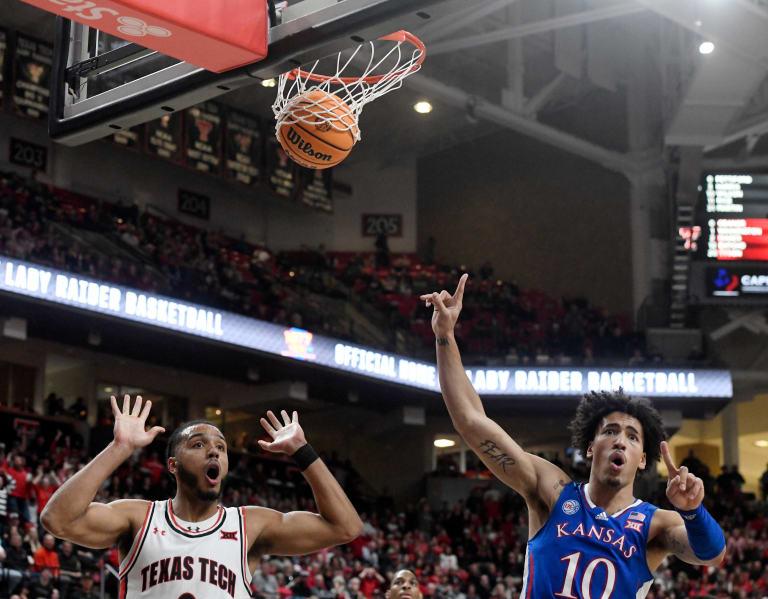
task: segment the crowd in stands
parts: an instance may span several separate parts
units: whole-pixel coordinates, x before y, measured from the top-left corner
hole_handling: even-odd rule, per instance
[[[414,254],[390,254],[385,236],[377,238],[375,252],[349,253],[307,249],[276,254],[241,240],[193,227],[153,212],[139,212],[138,207],[98,200],[41,184],[12,173],[0,173],[0,254],[144,290],[241,313],[262,319],[364,343],[353,319],[345,317],[340,310],[324,310],[324,300],[343,300],[355,306],[382,332],[381,348],[425,359],[433,358],[433,338],[429,322],[430,313],[417,300],[419,293],[452,288],[466,267],[436,264],[430,251],[421,258]],[[520,288],[515,282],[495,278],[492,265],[486,263],[471,275],[457,337],[468,363],[525,364],[539,365],[607,363],[640,366],[657,360],[645,346],[643,335],[633,332],[628,318],[609,315],[584,299],[555,299],[540,291]],[[109,240],[112,251],[101,250],[94,236]]]
[[[326,456],[330,468],[347,489],[364,522],[363,534],[351,543],[301,558],[263,557],[253,573],[251,589],[258,599],[381,599],[395,570],[407,567],[417,573],[425,599],[519,599],[521,589],[527,533],[526,506],[520,496],[493,483],[487,473],[478,473],[476,485],[467,498],[454,504],[431,505],[424,499],[402,505],[386,497],[371,498],[359,493],[359,476],[352,465]],[[39,526],[39,514],[57,487],[87,462],[88,454],[77,437],[24,437],[0,457],[0,595],[23,599],[81,599],[98,597],[102,581],[111,597],[116,597],[115,577],[105,574],[104,564],[118,567],[117,550],[95,551],[55,539]],[[741,491],[743,480],[734,467],[714,478],[693,454],[684,463],[706,481],[708,508],[727,533],[727,555],[721,567],[695,567],[669,557],[658,570],[648,599],[680,599],[684,597],[704,597],[754,599],[768,596],[768,532],[765,497],[758,499]],[[253,451],[230,451],[231,468],[222,500],[223,505],[258,504],[281,510],[314,509],[311,491],[292,463]],[[119,498],[166,499],[174,494],[174,485],[161,458],[161,440],[130,458],[102,487],[95,500],[108,501]],[[585,462],[573,463],[568,459],[560,464],[578,481],[588,473]],[[668,508],[663,481],[648,500]]]

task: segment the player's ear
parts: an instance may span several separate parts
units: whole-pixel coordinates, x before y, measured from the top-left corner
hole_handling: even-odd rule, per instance
[[[644,452],[643,451],[638,467],[641,470],[645,470],[647,463],[646,453]]]
[[[586,456],[584,456],[588,459],[592,459],[593,455],[593,451],[592,446],[593,448],[593,442],[590,442],[587,449]]]
[[[391,595],[390,589],[387,589],[385,592],[385,599],[390,599],[390,595]]]
[[[169,457],[167,463],[169,472],[172,474],[176,474],[176,458],[174,457]]]

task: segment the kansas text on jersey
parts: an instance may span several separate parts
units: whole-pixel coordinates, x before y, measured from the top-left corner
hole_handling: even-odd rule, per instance
[[[575,599],[644,598],[653,582],[653,576],[647,565],[646,550],[649,529],[656,506],[637,500],[619,512],[609,515],[590,500],[588,485],[570,483],[564,487],[546,523],[527,544],[522,597],[526,599],[560,598]]]

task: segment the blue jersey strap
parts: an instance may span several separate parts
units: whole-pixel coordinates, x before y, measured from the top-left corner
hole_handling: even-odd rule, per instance
[[[702,560],[711,560],[720,554],[725,547],[726,541],[722,530],[701,503],[696,510],[685,511],[677,510],[683,518],[689,543],[696,557]]]

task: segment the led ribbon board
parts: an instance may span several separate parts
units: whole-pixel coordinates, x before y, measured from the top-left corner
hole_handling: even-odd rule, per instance
[[[436,365],[342,342],[301,329],[283,326],[232,313],[82,277],[54,269],[0,256],[0,291],[36,298],[41,300],[190,335],[288,358],[315,363],[321,366],[406,386],[439,392]],[[648,370],[569,368],[468,368],[467,374],[478,392],[484,395],[517,396],[578,396],[590,390],[614,390],[621,386],[628,392],[650,397],[711,398],[731,398],[733,392],[730,372],[726,370],[678,370],[662,369]]]

